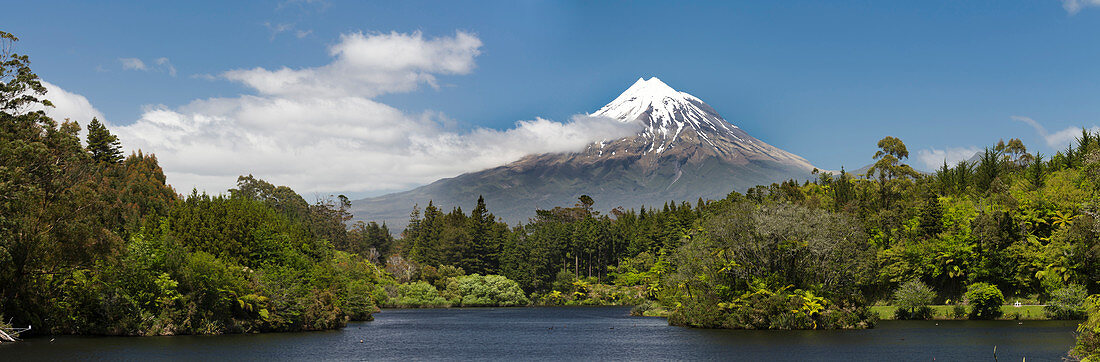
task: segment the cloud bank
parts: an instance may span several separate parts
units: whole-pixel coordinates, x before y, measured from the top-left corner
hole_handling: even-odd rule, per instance
[[[113,128],[128,149],[156,153],[172,185],[184,193],[193,187],[216,193],[233,186],[238,175],[251,173],[274,183],[288,185],[301,192],[364,192],[406,189],[442,178],[501,165],[530,154],[579,150],[591,142],[622,137],[638,132],[640,126],[602,118],[575,116],[567,122],[557,122],[539,118],[516,122],[513,128],[505,130],[477,128],[467,131],[456,131],[446,125],[452,122],[438,112],[407,113],[373,99],[378,95],[413,91],[423,84],[437,86],[436,76],[467,74],[473,70],[482,44],[476,36],[465,32],[429,39],[418,33],[345,34],[328,50],[333,59],[329,64],[311,68],[271,70],[260,68],[226,71],[219,77],[244,84],[255,90],[256,94],[195,100],[181,107],[149,106],[135,123]]]

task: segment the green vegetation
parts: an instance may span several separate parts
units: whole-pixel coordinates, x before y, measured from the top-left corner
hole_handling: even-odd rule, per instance
[[[34,325],[33,333],[60,333],[130,335],[207,334],[242,332],[315,330],[341,327],[349,320],[369,320],[388,277],[364,257],[347,251],[361,250],[373,241],[370,236],[347,228],[346,198],[339,204],[325,199],[312,206],[288,188],[276,187],[251,177],[242,177],[230,196],[179,195],[168,185],[155,156],[137,153],[122,158],[117,138],[98,120],[91,120],[86,147],[79,138],[80,125],[69,120],[59,123],[34,108],[51,106],[26,56],[11,52],[16,37],[0,31],[0,313],[15,326]]]
[[[899,138],[884,137],[868,175],[818,173],[814,182],[788,182],[752,188],[744,194],[734,192],[721,200],[669,203],[660,208],[616,209],[606,215],[594,210],[595,200],[582,196],[574,206],[538,211],[529,222],[509,228],[493,219],[483,202],[469,215],[456,208],[444,214],[431,203],[422,211],[414,207],[409,228],[396,241],[393,256],[414,270],[421,265],[452,265],[474,267],[515,280],[535,304],[553,305],[621,303],[638,305],[636,314],[663,309],[672,323],[700,327],[749,328],[864,328],[872,325],[879,314],[891,318],[1000,318],[1042,318],[1041,307],[1029,306],[1003,312],[1005,299],[1051,305],[1049,315],[1054,318],[1073,318],[1067,311],[1082,310],[1080,294],[1100,292],[1100,252],[1095,200],[1100,182],[1100,139],[1085,131],[1074,145],[1046,160],[1039,154],[1030,154],[1019,140],[1004,141],[984,151],[978,161],[946,165],[934,174],[922,176],[904,163],[909,153]],[[884,315],[868,308],[873,301],[898,303]],[[591,296],[602,287],[613,297]]]
[[[1044,308],[1045,315],[1051,319],[1078,320],[1087,318],[1086,303],[1088,295],[1084,287],[1075,283],[1066,287],[1058,289],[1052,293],[1051,298],[1048,303]]]
[[[935,294],[933,290],[919,281],[913,280],[901,285],[894,294],[894,302],[897,307],[894,314],[896,319],[931,319],[933,316],[933,310],[928,306],[934,302]]]
[[[1001,315],[1000,320],[1046,320],[1050,319],[1044,313],[1044,306],[1034,305],[1024,305],[1017,307],[1010,305],[1000,305]],[[952,305],[932,305],[928,306],[931,314],[925,319],[944,320],[961,320],[968,319],[969,314],[965,305],[957,304]],[[871,306],[870,308],[872,313],[878,316],[879,319],[886,320],[897,319],[897,306]]]
[[[1001,307],[1004,303],[1004,298],[1002,293],[997,287],[987,283],[976,283],[968,286],[965,296],[971,305],[971,311],[969,315],[971,319],[994,319],[999,318],[1002,314]]]
[[[514,306],[525,305],[530,302],[516,282],[499,275],[490,275],[484,276],[473,274],[452,279],[449,283],[448,290],[461,297],[460,302],[461,306]]]
[[[1095,361],[1100,360],[1100,295],[1092,295],[1087,300],[1087,305],[1088,319],[1084,322],[1080,324],[1077,330],[1077,339],[1075,348],[1070,352],[1070,356],[1085,361]]]
[[[396,286],[396,293],[392,306],[407,308],[434,307],[447,307],[451,305],[445,298],[441,297],[437,288],[426,282],[421,281],[410,283],[406,283]]]

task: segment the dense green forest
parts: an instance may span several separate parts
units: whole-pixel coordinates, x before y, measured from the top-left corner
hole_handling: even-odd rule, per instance
[[[442,210],[432,203],[412,208],[408,227],[395,237],[385,224],[352,222],[349,199],[335,195],[310,203],[289,188],[244,175],[226,195],[180,194],[169,186],[155,156],[139,152],[123,157],[119,141],[99,120],[90,120],[83,143],[77,120],[53,121],[40,109],[51,105],[26,56],[11,52],[16,37],[4,32],[0,82],[0,313],[15,325],[31,324],[42,333],[161,334],[312,330],[342,327],[349,320],[367,320],[379,306],[410,307],[637,304],[637,314],[666,314],[672,324],[701,327],[793,329],[869,328],[876,320],[868,308],[875,303],[896,305],[898,318],[930,318],[929,304],[956,305],[956,316],[983,319],[1003,317],[999,306],[1014,300],[1046,304],[1049,318],[1078,319],[1092,313],[1081,329],[1077,356],[1097,354],[1099,314],[1093,294],[1100,293],[1100,219],[1096,218],[1100,176],[1100,136],[1084,131],[1072,145],[1050,157],[1030,152],[1016,138],[987,148],[976,160],[947,165],[932,174],[922,174],[905,164],[909,153],[900,139],[884,137],[867,174],[815,172],[815,180],[759,186],[718,200],[671,201],[662,206],[599,213],[592,198],[581,195],[575,205],[537,211],[527,223],[510,226],[498,220],[481,198],[473,210]]]
[[[414,207],[408,227],[386,257],[411,265],[453,266],[482,273],[499,274],[516,281],[538,304],[639,302],[626,290],[607,300],[588,295],[592,285],[645,288],[646,305],[667,308],[671,323],[705,327],[748,328],[860,328],[874,323],[867,307],[874,303],[899,304],[898,318],[931,318],[929,304],[959,305],[957,316],[984,319],[1001,317],[1000,305],[1014,301],[1047,305],[1048,318],[1079,319],[1085,314],[1085,296],[1100,292],[1100,252],[1096,214],[1097,186],[1100,181],[1100,137],[1085,130],[1075,144],[1049,158],[1029,152],[1017,138],[988,148],[976,160],[943,167],[933,174],[920,174],[904,163],[909,153],[901,140],[889,136],[880,141],[869,172],[863,175],[819,173],[816,180],[754,187],[744,194],[733,192],[721,200],[668,203],[659,208],[615,209],[607,216],[593,210],[594,200],[583,195],[574,206],[539,211],[528,223],[510,228],[494,219],[482,201],[468,216],[460,208],[444,213],[430,203],[422,210]]]
[[[81,143],[77,121],[54,121],[39,109],[51,106],[36,75],[29,68],[29,58],[11,51],[15,36],[0,32],[3,42],[0,93],[0,313],[15,326],[33,325],[37,333],[126,334],[160,334],[311,330],[340,327],[350,320],[370,319],[385,274],[350,248],[337,248],[377,230],[371,225],[347,230],[345,205],[328,199],[311,205],[292,191],[245,176],[229,196],[179,195],[167,183],[155,156],[138,153],[123,158],[118,139],[97,120],[90,120],[86,145]]]

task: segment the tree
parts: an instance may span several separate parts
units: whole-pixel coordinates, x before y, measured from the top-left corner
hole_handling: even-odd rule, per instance
[[[894,303],[897,308],[894,315],[899,319],[930,319],[933,315],[933,311],[929,306],[933,301],[935,297],[935,293],[931,288],[917,280],[912,280],[901,285],[894,293]]]
[[[47,92],[36,75],[30,70],[28,57],[11,51],[18,38],[0,30],[0,308],[18,324],[39,324],[49,317],[48,304],[41,301],[58,292],[55,288],[65,278],[52,278],[56,275],[65,275],[75,267],[91,265],[101,253],[118,252],[124,242],[104,227],[101,216],[106,213],[106,200],[97,192],[101,185],[78,136],[79,126],[71,122],[57,123],[41,110],[29,110],[53,106],[49,101],[41,98]]]
[[[995,319],[999,317],[1003,314],[1001,307],[1004,303],[1004,298],[1002,293],[996,286],[986,283],[975,283],[968,286],[965,296],[972,308],[969,317],[972,319]]]
[[[1047,317],[1052,319],[1073,320],[1083,319],[1087,317],[1086,308],[1086,301],[1088,297],[1087,290],[1082,286],[1078,284],[1070,284],[1072,285],[1055,290],[1047,304],[1044,308],[1044,313]]]
[[[471,246],[465,251],[463,264],[468,271],[474,274],[486,274],[495,272],[498,267],[499,241],[493,234],[493,228],[495,221],[495,217],[489,213],[483,197],[479,196],[477,205],[470,215],[467,228],[470,238]]]
[[[942,230],[942,206],[941,206],[938,198],[934,195],[930,195],[925,198],[925,202],[921,205],[920,212],[920,229],[923,235],[927,237],[933,237],[939,234]]]
[[[586,212],[590,214],[591,213],[591,209],[594,203],[594,199],[587,195],[581,195],[578,199],[579,203],[578,206],[582,208]]]
[[[113,164],[117,164],[123,159],[120,142],[116,136],[112,134],[107,130],[106,126],[99,122],[97,118],[93,118],[88,127],[87,145],[87,149],[91,154],[92,159],[98,162]]]
[[[898,138],[887,136],[878,142],[879,149],[873,157],[876,161],[867,172],[867,176],[878,175],[881,205],[888,209],[891,205],[900,182],[919,177],[919,173],[901,161],[907,158],[909,154],[903,142]]]
[[[901,160],[907,159],[909,154],[905,145],[900,139],[891,136],[887,136],[878,142],[879,151],[877,151],[873,157],[876,161],[874,165],[867,172],[868,176],[878,174],[880,179],[891,180],[900,177],[916,177],[920,175],[908,165],[901,163]]]
[[[28,56],[19,54],[14,52],[14,45],[19,39],[12,34],[0,30],[0,111],[14,116],[23,114],[28,110],[37,106],[52,107],[52,103],[48,100],[38,98],[46,94],[46,89],[41,83],[38,77],[29,67],[30,62]]]

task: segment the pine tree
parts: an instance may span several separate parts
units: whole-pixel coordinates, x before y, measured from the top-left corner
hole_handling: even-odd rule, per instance
[[[943,230],[942,223],[943,212],[938,198],[934,195],[930,195],[925,198],[925,202],[920,208],[920,229],[925,236],[929,237],[933,237],[937,235]]]
[[[494,221],[494,216],[488,212],[483,196],[479,196],[476,207],[472,212],[468,221],[468,228],[471,239],[470,249],[465,254],[466,263],[469,267],[468,271],[472,273],[479,273],[484,274],[493,272],[496,269],[498,253],[497,241],[493,236],[491,232]]]
[[[123,158],[121,150],[120,142],[117,137],[109,132],[106,127],[94,117],[88,127],[87,145],[87,149],[91,154],[94,161],[115,164],[119,163]]]

